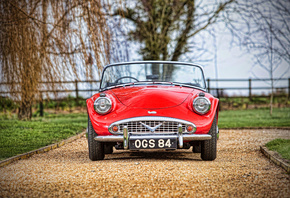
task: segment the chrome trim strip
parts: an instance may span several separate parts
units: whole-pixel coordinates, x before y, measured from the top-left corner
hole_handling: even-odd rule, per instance
[[[187,125],[193,125],[194,129],[192,133],[194,133],[196,130],[196,125],[188,121],[183,120],[175,118],[166,117],[154,116],[146,116],[142,117],[138,117],[130,118],[114,122],[115,123],[110,124],[110,126],[108,128],[110,133],[114,134],[115,135],[123,135],[123,133],[121,132],[113,132],[111,129],[111,128],[113,125],[117,125],[122,124],[127,122],[146,121],[165,121],[178,122]],[[134,133],[133,131],[132,133]]]
[[[188,134],[183,134],[183,140],[185,141],[200,140],[208,140],[212,139],[212,136],[208,134],[190,134],[192,135]]]
[[[128,142],[129,138],[128,130],[127,126],[124,126],[123,131],[123,145],[125,150],[126,148],[126,151],[129,147],[129,140]]]
[[[209,140],[213,137],[211,135],[207,134],[183,134],[183,141],[187,141],[202,140]],[[97,136],[94,138],[96,141],[103,142],[123,142],[124,140],[124,139],[123,135],[113,136],[115,135],[110,135],[108,136]],[[146,135],[134,136],[130,136],[130,138],[138,137],[149,138],[153,137],[156,138],[164,138],[164,136],[168,136],[166,135],[154,135],[150,134],[152,135]],[[179,138],[178,137],[175,133],[175,135],[168,135],[170,137],[174,136],[175,138]]]
[[[124,138],[122,134],[122,136],[120,135],[116,136],[111,135],[107,136],[96,136],[94,139],[99,142],[123,142]]]
[[[147,132],[149,133],[145,132],[140,132],[142,133],[138,132],[130,132],[131,135],[165,135],[163,134],[168,135],[176,134],[176,132],[169,132],[163,133],[157,132],[159,133],[155,133],[149,132],[151,133]]]
[[[130,140],[136,140],[141,138],[144,139],[142,138],[146,139],[155,138],[155,139],[170,138],[175,138],[175,140],[177,136],[175,135],[160,135],[154,136],[156,135],[152,136],[154,135],[143,135],[145,136],[141,135],[143,136],[139,135],[141,136],[130,136]]]
[[[183,135],[182,126],[180,123],[178,126],[178,136],[179,144],[179,148],[183,148]]]

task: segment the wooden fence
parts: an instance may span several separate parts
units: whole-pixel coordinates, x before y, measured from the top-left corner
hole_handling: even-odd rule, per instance
[[[52,84],[52,83],[56,84],[60,84],[64,87],[68,84],[74,85],[74,88],[72,89],[67,88],[52,90],[43,90],[39,91],[42,93],[43,96],[43,93],[75,93],[76,100],[77,99],[83,99],[78,96],[80,96],[80,92],[96,92],[100,90],[97,88],[89,88],[81,89],[79,85],[83,83],[100,83],[100,81],[98,80],[76,80],[74,81],[62,81],[48,82],[50,81],[44,82],[40,82],[40,84]],[[0,95],[6,94],[19,93],[21,92],[2,91],[2,89],[0,89]],[[4,85],[6,85],[9,83],[0,83],[0,87]],[[62,100],[58,98],[53,98],[55,99],[50,99],[53,100]],[[54,86],[57,87],[57,86],[58,85]]]
[[[40,93],[39,108],[40,116],[43,116],[44,112],[43,98],[44,93],[75,93],[75,98],[76,104],[78,104],[80,100],[85,100],[85,98],[81,97],[80,98],[80,93],[83,92],[89,92],[94,93],[100,90],[97,88],[92,88],[92,87],[88,89],[86,88],[84,89],[80,88],[80,84],[86,83],[90,83],[91,84],[95,83],[97,86],[93,86],[98,88],[98,84],[101,82],[98,80],[81,80],[83,81],[77,80],[73,80],[75,81],[59,81],[51,82],[47,81],[45,82],[40,82],[40,84],[48,84],[53,83],[57,85],[54,87],[58,87],[57,84],[61,84],[63,88],[64,87],[69,84],[74,86],[74,88],[72,89],[65,88],[61,89],[51,90],[41,90]],[[2,86],[4,86],[8,84],[9,83],[0,83],[0,96],[6,95],[8,94],[19,93],[21,92],[3,91]],[[66,100],[66,98],[50,98],[50,100],[55,101],[59,101]]]
[[[224,93],[228,90],[247,90],[248,94],[248,96],[244,96],[249,98],[256,97],[260,97],[258,96],[253,96],[252,92],[254,91],[252,90],[269,90],[272,88],[269,86],[254,86],[254,82],[262,81],[266,82],[270,82],[272,80],[270,79],[215,79],[209,79],[208,77],[207,81],[206,79],[207,83],[208,92],[215,94],[216,96],[220,98],[225,97]],[[62,84],[64,88],[66,84],[73,84],[75,88],[71,89],[65,88],[66,89],[48,90],[42,90],[39,92],[44,93],[75,93],[75,97],[77,101],[78,99],[82,100],[83,99],[78,96],[80,96],[80,92],[89,92],[94,93],[100,90],[99,89],[97,85],[99,85],[100,81],[98,80],[85,80],[81,81],[77,80],[74,81],[67,81],[45,82],[41,82],[39,83],[46,84],[52,83],[57,84]],[[277,90],[284,90],[285,94],[286,92],[289,98],[290,94],[290,78],[281,78],[279,79],[273,79],[275,82],[280,81],[284,81],[283,86],[275,86],[274,89]],[[241,82],[247,82],[248,86],[234,87],[236,86],[228,87],[222,87],[224,86],[214,87],[213,84],[215,82],[228,82],[232,83]],[[14,93],[10,91],[2,91],[3,89],[1,87],[7,85],[7,83],[0,83],[0,90],[0,95]],[[82,84],[83,83],[87,83],[94,84],[94,88],[80,88],[80,84]],[[59,98],[54,98],[56,99],[51,99],[54,100],[59,100]],[[236,97],[240,97],[242,96],[238,96]]]
[[[207,83],[208,91],[214,95],[219,98],[245,97],[249,98],[250,100],[255,97],[266,97],[264,96],[253,95],[253,90],[269,90],[272,88],[269,86],[256,86],[254,82],[262,82],[260,81],[269,82],[272,80],[270,79],[206,79]],[[91,92],[90,96],[91,95],[99,90],[99,86],[100,80],[86,80],[82,81],[76,80],[74,81],[67,81],[45,82],[39,82],[45,84],[54,83],[58,88],[57,84],[62,84],[62,87],[68,87],[65,85],[73,85],[73,89],[64,88],[66,89],[48,90],[41,90],[41,99],[39,103],[40,116],[43,116],[43,110],[44,112],[42,99],[44,93],[74,93],[75,95],[76,104],[78,104],[80,100],[85,100],[85,98],[79,96],[81,92]],[[275,82],[280,81],[283,86],[275,86],[275,90],[282,90],[286,94],[289,101],[290,91],[290,78],[283,78],[279,79],[273,79]],[[237,87],[233,86],[229,87],[218,86],[218,87],[212,85],[218,82],[225,82],[233,84],[239,82],[246,82],[247,86],[243,86]],[[229,96],[224,93],[229,90],[245,90],[249,94],[246,96]],[[14,93],[10,91],[3,91],[2,86],[8,85],[5,83],[0,83],[0,96]],[[83,83],[90,83],[90,85],[95,84],[89,88],[81,88]],[[53,98],[49,100],[57,101],[66,100],[65,98]],[[279,97],[282,95],[277,95],[274,97]]]
[[[248,78],[250,79],[207,79],[207,84],[208,92],[216,91],[215,95],[219,98],[222,98],[226,96],[223,93],[227,90],[246,90],[248,93],[247,98],[251,99],[254,97],[266,97],[257,95],[253,96],[253,90],[271,90],[271,86],[255,86],[254,83],[257,82],[266,82],[270,83],[271,79],[254,79]],[[278,79],[273,79],[276,82],[286,82],[281,86],[274,86],[274,91],[278,92],[277,91],[277,90],[282,91],[287,94],[289,99],[290,93],[290,78],[280,78]],[[243,82],[247,82],[248,86],[236,87],[237,86],[228,87],[224,87],[220,86],[216,87],[212,87],[212,82],[226,82],[230,83]],[[232,97],[243,97],[241,96],[229,96]]]

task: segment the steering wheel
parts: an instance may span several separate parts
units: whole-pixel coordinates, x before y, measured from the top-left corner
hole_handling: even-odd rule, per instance
[[[116,79],[114,83],[118,83],[118,81],[120,81],[122,79],[126,78],[130,78],[138,82],[139,82],[139,80],[133,77],[129,76],[125,76],[121,77],[117,79]]]

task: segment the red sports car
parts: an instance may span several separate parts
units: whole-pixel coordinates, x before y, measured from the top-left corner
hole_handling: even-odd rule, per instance
[[[88,136],[89,158],[94,161],[104,159],[105,154],[109,154],[113,152],[113,148],[128,150],[159,149],[171,150],[180,149],[189,149],[191,145],[194,152],[200,152],[202,160],[214,160],[217,154],[218,120],[218,110],[219,100],[206,92],[206,85],[202,67],[194,64],[168,61],[141,61],[139,62],[131,62],[112,64],[105,67],[102,76],[100,86],[100,92],[94,95],[86,101],[88,114]]]

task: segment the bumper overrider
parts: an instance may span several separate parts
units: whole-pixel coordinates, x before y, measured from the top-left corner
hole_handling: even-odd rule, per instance
[[[137,118],[132,118],[123,120],[113,123],[109,127],[109,131],[114,135],[104,136],[97,136],[93,139],[100,142],[123,142],[124,149],[129,149],[129,141],[142,138],[143,139],[149,139],[154,138],[152,139],[167,138],[176,139],[178,142],[178,147],[183,149],[183,141],[196,141],[209,140],[213,137],[208,134],[194,134],[196,127],[193,123],[179,119],[162,117],[139,117]],[[144,126],[151,131],[150,132],[146,131],[140,131],[140,128],[136,129],[137,123]],[[186,126],[192,126],[193,130],[188,132]],[[112,131],[113,126],[118,127],[118,131]],[[157,123],[157,127],[152,125],[151,123],[155,123],[153,125]],[[175,128],[169,125],[171,124],[178,127]],[[146,125],[148,122],[152,126],[150,126]],[[164,123],[165,126],[159,127]],[[156,129],[160,127],[161,129]]]

